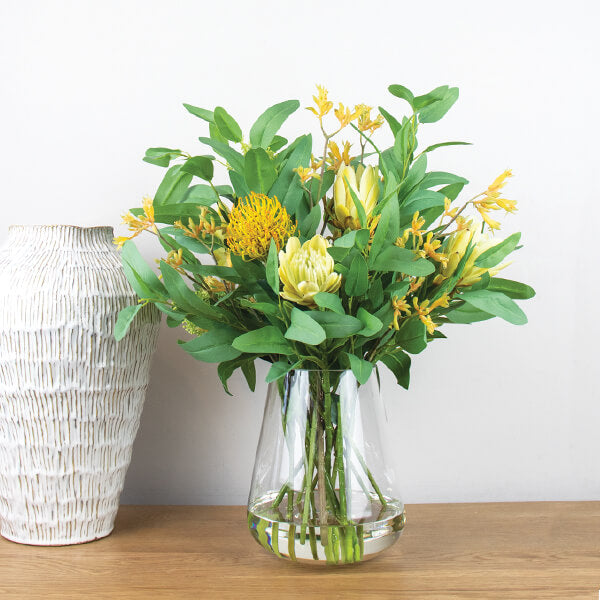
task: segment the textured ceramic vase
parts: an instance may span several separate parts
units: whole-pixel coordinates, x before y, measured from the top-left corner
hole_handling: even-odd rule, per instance
[[[0,253],[0,508],[1,534],[8,539],[26,544],[55,545],[82,543],[108,535],[112,530],[143,406],[149,376],[150,362],[157,341],[159,317],[154,307],[146,306],[137,316],[127,336],[118,343],[112,335],[119,310],[138,301],[121,268],[120,258],[112,243],[112,227],[81,228],[70,226],[15,226],[10,228],[8,239]]]

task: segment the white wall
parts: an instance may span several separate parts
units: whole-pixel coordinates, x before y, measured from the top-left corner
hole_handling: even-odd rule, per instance
[[[203,2],[127,1],[1,1],[0,6],[0,180],[3,242],[9,223],[119,224],[121,214],[155,189],[163,170],[140,161],[146,146],[163,145],[198,150],[204,124],[185,113],[180,103],[226,106],[247,129],[265,107],[279,100],[298,97],[306,107],[316,83],[326,83],[334,100],[380,104],[398,112],[403,104],[386,93],[387,83],[403,83],[421,94],[444,82],[460,86],[460,101],[440,124],[423,127],[423,143],[451,139],[472,140],[473,147],[440,150],[430,160],[434,168],[458,172],[473,181],[469,189],[477,192],[507,166],[515,171],[507,192],[519,201],[520,212],[506,219],[505,233],[523,230],[525,246],[507,275],[534,284],[539,296],[525,305],[531,324],[520,329],[499,320],[468,326],[447,327],[449,340],[437,342],[414,360],[411,391],[403,392],[386,374],[384,384],[397,441],[395,458],[408,502],[558,499],[600,499],[600,411],[597,358],[598,320],[592,313],[599,294],[597,233],[600,228],[598,168],[599,151],[598,4],[596,0],[500,2],[430,0],[419,3],[391,2]],[[147,403],[123,500],[140,503],[244,503],[261,419],[265,384],[250,394],[238,377],[232,383],[233,399],[221,390],[214,366],[198,363],[176,347],[177,332],[164,328],[155,360]],[[286,125],[290,136],[315,125],[308,111],[298,111]],[[142,245],[149,260],[158,251],[148,239]]]

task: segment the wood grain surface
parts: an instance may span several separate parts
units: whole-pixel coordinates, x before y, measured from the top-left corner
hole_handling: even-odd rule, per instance
[[[245,507],[192,507],[122,506],[113,535],[85,545],[50,548],[23,546],[0,539],[0,598],[39,599],[259,599],[417,599],[421,600],[480,599],[568,599],[597,600],[600,587],[600,502],[550,502],[542,503],[513,503],[408,505],[406,533],[392,549],[369,562],[335,568],[293,564],[270,555],[252,539],[246,528]]]

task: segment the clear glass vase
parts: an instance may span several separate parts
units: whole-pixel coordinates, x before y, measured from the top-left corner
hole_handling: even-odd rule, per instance
[[[386,418],[377,380],[374,374],[365,385],[360,385],[351,371],[326,371],[296,370],[269,386],[248,503],[248,522],[251,533],[261,546],[281,558],[316,564],[349,564],[369,559],[391,546],[401,534],[405,521],[404,506],[396,489],[393,471],[385,457]]]

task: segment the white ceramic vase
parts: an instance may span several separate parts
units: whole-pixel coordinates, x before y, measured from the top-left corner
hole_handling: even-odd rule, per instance
[[[108,535],[112,530],[143,406],[149,375],[150,364],[158,334],[159,315],[154,307],[146,306],[137,316],[127,336],[117,343],[112,334],[119,309],[138,301],[122,270],[119,255],[112,243],[112,227],[83,228],[59,225],[55,226],[12,226],[0,256],[0,534],[15,542],[39,545],[60,545],[86,542]]]

